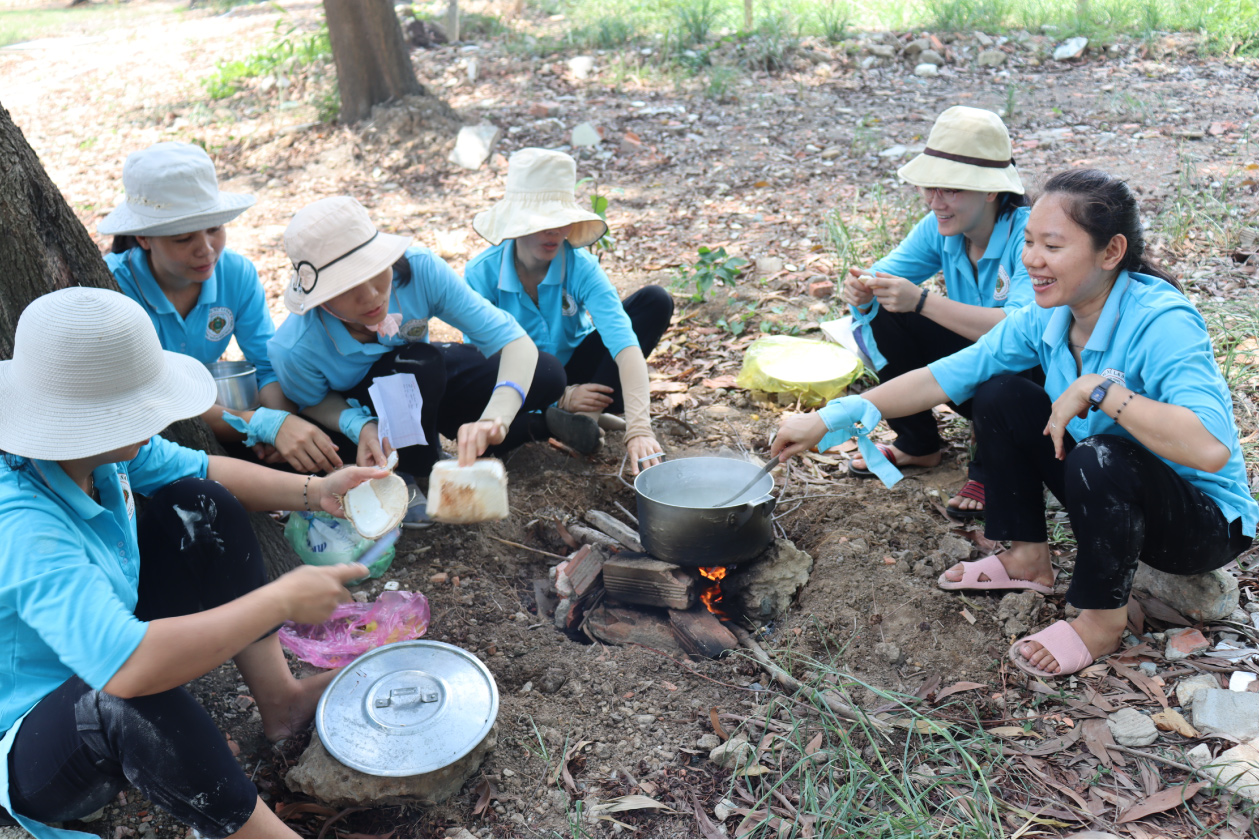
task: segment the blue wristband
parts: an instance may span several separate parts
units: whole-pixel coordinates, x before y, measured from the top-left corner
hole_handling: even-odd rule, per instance
[[[247,422],[241,417],[224,411],[222,417],[229,426],[246,435],[244,445],[251,447],[258,443],[274,445],[279,429],[290,413],[286,411],[261,407],[254,410],[251,419]]]
[[[523,406],[526,400],[526,393],[520,385],[510,380],[505,380],[496,384],[492,390],[492,392],[500,388],[510,388],[513,390],[520,396],[522,405]]]
[[[818,450],[823,451],[853,438],[857,438],[859,450],[868,467],[887,487],[893,487],[903,476],[868,437],[882,419],[882,415],[878,408],[868,400],[858,395],[851,395],[831,401],[817,413],[830,431],[819,441]]]
[[[362,429],[368,422],[375,422],[377,418],[373,416],[369,408],[360,404],[357,400],[348,400],[350,407],[341,412],[338,423],[340,431],[358,445]]]

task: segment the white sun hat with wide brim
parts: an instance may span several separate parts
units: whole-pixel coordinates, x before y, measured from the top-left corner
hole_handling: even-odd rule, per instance
[[[162,349],[155,329],[143,308],[124,294],[103,289],[72,287],[40,296],[22,312],[16,329],[12,361],[0,361],[0,449],[23,457],[57,461],[88,457],[137,443],[155,435],[175,421],[199,415],[215,404],[217,385],[206,367],[194,358]]]
[[[97,225],[99,233],[110,235],[174,236],[223,225],[237,217],[257,201],[252,195],[219,191],[214,164],[204,149],[196,145],[174,142],[162,142],[128,155],[122,171],[126,200]]]
[[[410,238],[378,231],[364,207],[351,196],[338,196],[319,200],[305,207],[294,216],[283,235],[286,251],[293,268],[284,295],[284,303],[291,312],[301,314],[373,278],[398,260],[412,243]]]
[[[963,106],[954,106],[943,112],[934,124],[923,152],[898,170],[898,175],[910,184],[921,187],[1024,194],[1025,190],[1013,160],[1012,145],[1007,129],[999,117],[991,111]]]
[[[542,231],[573,225],[567,239],[574,248],[587,247],[602,238],[609,228],[599,215],[579,207],[575,197],[576,179],[576,164],[573,158],[565,153],[537,148],[525,148],[513,153],[509,159],[504,198],[492,207],[477,214],[473,221],[474,230],[493,245]]]

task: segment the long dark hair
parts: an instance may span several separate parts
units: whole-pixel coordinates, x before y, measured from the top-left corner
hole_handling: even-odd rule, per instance
[[[139,247],[139,244],[135,236],[130,234],[113,235],[111,247],[111,252],[116,254],[123,253],[135,247]]]
[[[1124,236],[1127,242],[1127,248],[1121,268],[1158,277],[1183,292],[1181,285],[1168,273],[1150,263],[1146,257],[1146,243],[1137,200],[1125,181],[1098,169],[1078,169],[1060,173],[1052,177],[1044,187],[1043,196],[1057,194],[1065,198],[1064,209],[1073,221],[1089,234],[1096,250],[1103,250],[1117,233]]]
[[[401,287],[405,286],[411,281],[413,276],[412,271],[407,255],[405,254],[394,263],[392,267],[394,274],[393,282],[396,287]]]
[[[1001,218],[1007,214],[1012,213],[1017,209],[1029,205],[1029,200],[1025,194],[1010,192],[1000,192],[998,198],[998,205],[997,218]]]

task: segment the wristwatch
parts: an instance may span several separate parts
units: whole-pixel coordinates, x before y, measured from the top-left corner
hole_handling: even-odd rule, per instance
[[[1093,388],[1088,399],[1090,405],[1092,410],[1099,410],[1103,401],[1105,398],[1110,387],[1114,384],[1113,380],[1104,378],[1098,385]]]

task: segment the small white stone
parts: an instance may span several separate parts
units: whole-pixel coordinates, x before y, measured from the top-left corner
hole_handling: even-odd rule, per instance
[[[1138,747],[1150,745],[1158,739],[1158,732],[1153,722],[1149,717],[1130,707],[1124,707],[1110,715],[1107,719],[1107,724],[1116,742],[1125,746]]]

